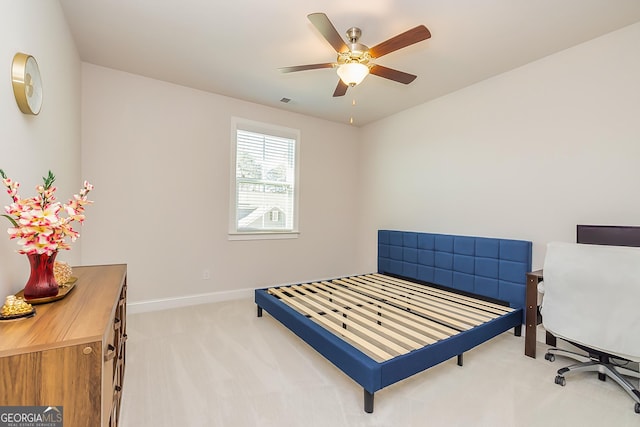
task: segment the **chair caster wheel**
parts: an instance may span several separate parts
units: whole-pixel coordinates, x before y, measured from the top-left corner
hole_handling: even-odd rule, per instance
[[[636,403],[634,409],[635,413],[640,414],[640,403]]]
[[[563,377],[559,375],[555,377],[555,384],[557,384],[561,386],[565,386],[566,384],[566,379]]]
[[[546,353],[545,355],[545,359],[551,362],[554,362],[555,360],[555,355],[550,353]]]

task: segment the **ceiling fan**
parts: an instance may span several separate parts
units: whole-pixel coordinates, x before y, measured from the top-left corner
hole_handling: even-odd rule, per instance
[[[344,41],[327,16],[323,13],[313,13],[308,15],[308,18],[334,49],[338,53],[336,62],[303,65],[279,68],[284,73],[326,68],[336,68],[340,79],[333,95],[337,97],[345,95],[349,86],[354,86],[360,83],[369,73],[381,77],[405,84],[411,83],[417,76],[376,64],[372,61],[397,50],[427,39],[431,37],[431,33],[424,25],[420,25],[376,45],[370,48],[358,42],[361,35],[361,30],[355,26],[346,31],[348,43]]]

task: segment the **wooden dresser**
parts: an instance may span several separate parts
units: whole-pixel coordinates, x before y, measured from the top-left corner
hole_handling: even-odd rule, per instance
[[[63,406],[63,426],[71,427],[117,426],[118,422],[125,366],[127,265],[106,265],[101,266],[73,267],[73,276],[78,278],[74,289],[63,299],[48,304],[36,305],[36,315],[30,318],[8,321],[0,321],[0,406]]]

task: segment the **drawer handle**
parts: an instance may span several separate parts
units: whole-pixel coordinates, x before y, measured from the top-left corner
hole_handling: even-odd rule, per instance
[[[120,328],[122,321],[121,323],[121,319],[117,318],[115,318],[114,323],[114,330],[118,330]]]
[[[108,347],[107,352],[104,357],[104,361],[106,362],[113,359],[115,357],[116,353],[115,348],[113,345],[109,344]]]

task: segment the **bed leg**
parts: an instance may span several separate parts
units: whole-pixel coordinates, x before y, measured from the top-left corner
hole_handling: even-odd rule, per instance
[[[257,305],[257,317],[262,317],[263,311],[262,307],[261,307]]]
[[[522,325],[517,325],[519,326],[514,327],[514,335],[519,337],[520,335],[521,337],[522,329]]]
[[[458,366],[463,366],[463,354],[459,354],[457,357],[457,362]]]
[[[374,393],[371,393],[364,389],[364,409],[366,413],[373,413],[374,403]]]

